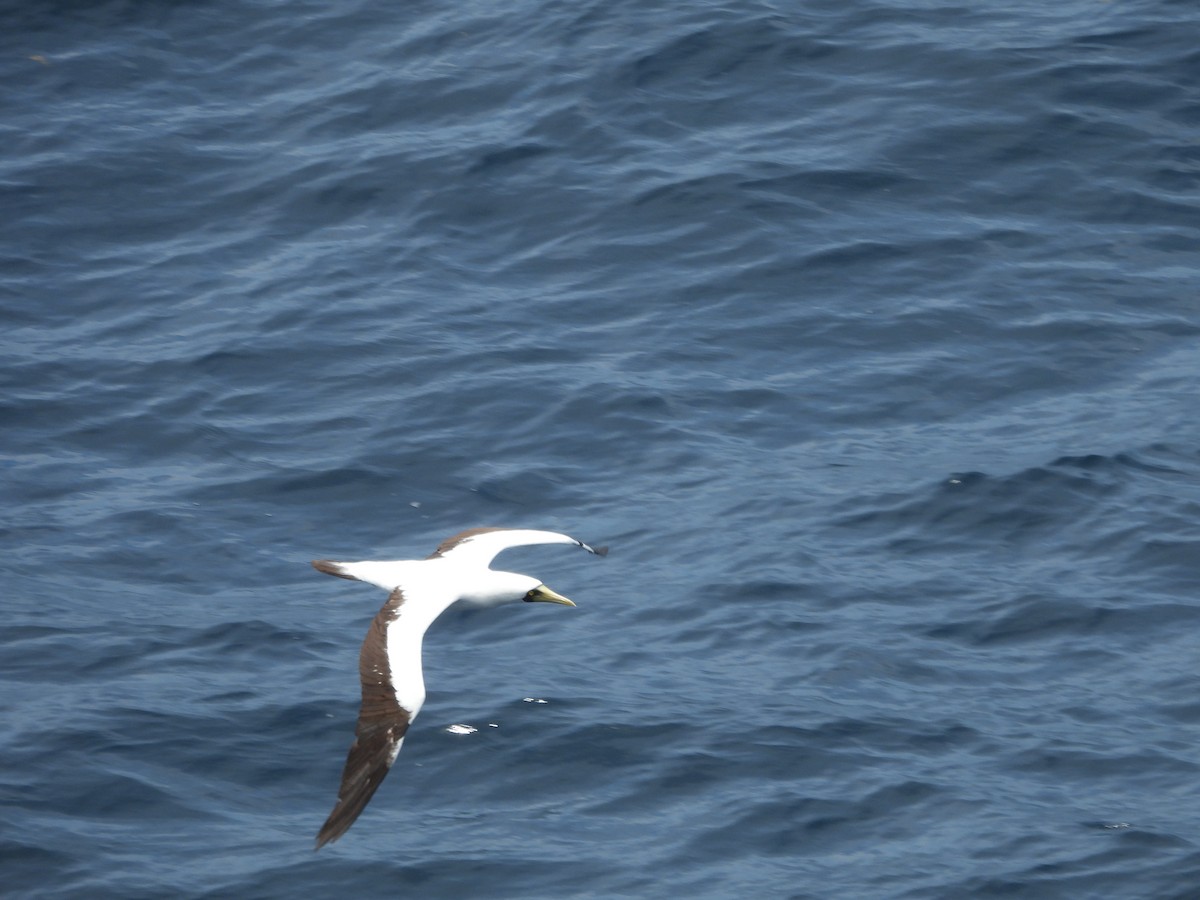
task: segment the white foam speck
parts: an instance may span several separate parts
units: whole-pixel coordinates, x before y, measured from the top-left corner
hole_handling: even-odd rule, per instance
[[[445,729],[448,733],[464,735],[475,733],[478,729],[468,725],[462,724],[454,724]]]

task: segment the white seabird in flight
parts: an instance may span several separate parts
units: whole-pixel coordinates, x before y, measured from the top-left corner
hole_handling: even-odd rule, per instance
[[[335,806],[316,837],[316,850],[344,834],[364,809],[398,755],[406,733],[425,699],[421,659],[422,640],[427,629],[446,608],[459,601],[476,606],[490,606],[519,600],[576,605],[529,576],[493,570],[488,566],[500,551],[519,546],[559,543],[575,545],[602,557],[608,548],[593,548],[567,535],[541,530],[492,528],[475,528],[443,541],[426,560],[340,562],[318,559],[311,564],[321,572],[378,585],[389,592],[388,599],[373,620],[361,648],[359,662],[362,698],[355,739],[348,753]]]

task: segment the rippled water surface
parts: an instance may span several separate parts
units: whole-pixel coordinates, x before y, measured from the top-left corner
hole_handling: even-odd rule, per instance
[[[1200,878],[1200,150],[1194,3],[1179,2],[886,2],[325,4],[219,0],[204,4],[9,4],[0,15],[0,380],[0,523],[5,587],[0,625],[0,872],[8,896],[45,898],[540,897],[730,898],[1195,897]],[[426,641],[427,703],[389,779],[345,838],[314,855],[313,837],[333,803],[358,704],[357,647],[382,595],[311,571],[310,558],[424,557],[448,534],[485,523],[561,530],[613,548],[602,562],[552,546],[510,552],[503,563],[541,578],[580,605],[446,613]]]

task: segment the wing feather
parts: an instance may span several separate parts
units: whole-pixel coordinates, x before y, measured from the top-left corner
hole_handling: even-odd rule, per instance
[[[544,544],[570,544],[581,547],[591,553],[602,556],[607,555],[607,547],[594,548],[567,535],[543,530],[484,527],[466,530],[443,541],[428,559],[445,558],[467,561],[486,566],[502,551],[514,547]]]
[[[387,627],[395,618],[404,599],[401,591],[397,588],[373,620],[363,643],[359,659],[362,700],[354,741],[349,751],[343,771],[336,804],[317,835],[316,849],[338,839],[357,819],[385,777],[395,759],[415,712],[406,709],[399,704],[392,685],[387,653]]]

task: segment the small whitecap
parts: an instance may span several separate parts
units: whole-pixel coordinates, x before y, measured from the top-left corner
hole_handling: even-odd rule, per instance
[[[538,698],[527,697],[523,698],[523,702],[531,703],[544,704],[548,702],[547,700]]]
[[[444,729],[449,733],[463,735],[475,733],[478,729],[468,725],[462,724],[455,724]]]

